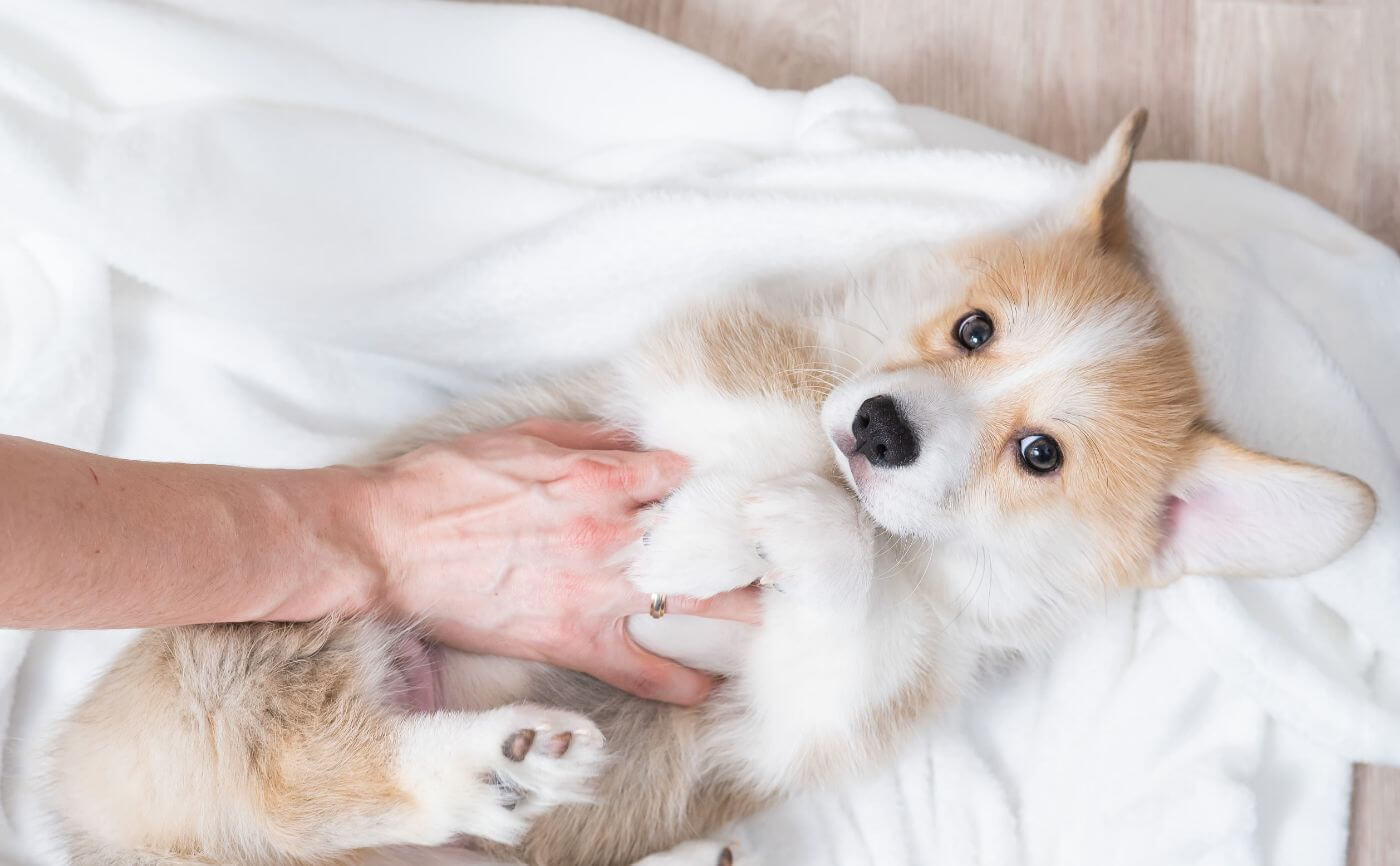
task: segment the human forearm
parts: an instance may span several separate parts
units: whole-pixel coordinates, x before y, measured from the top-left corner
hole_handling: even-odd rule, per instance
[[[265,470],[116,460],[11,437],[0,437],[0,476],[7,490],[0,504],[0,625],[15,627],[127,627],[260,619],[306,619],[332,612],[354,612],[371,606],[382,583],[375,553],[365,532],[363,473],[351,469]]]
[[[647,697],[693,704],[711,687],[710,677],[641,650],[627,635],[626,617],[648,611],[652,600],[632,587],[617,558],[640,537],[636,511],[666,494],[686,473],[683,459],[663,452],[634,452],[621,434],[586,424],[537,420],[430,445],[379,466],[292,471],[116,460],[0,435],[0,626],[39,628],[130,627],[258,620],[307,620],[330,614],[375,613],[419,625],[439,640],[470,650],[523,657],[575,668]],[[673,613],[756,621],[759,603],[753,590],[702,599],[670,598]]]

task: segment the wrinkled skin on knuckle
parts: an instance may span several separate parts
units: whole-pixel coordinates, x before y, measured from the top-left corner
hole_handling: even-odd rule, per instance
[[[558,447],[543,437],[528,433],[512,438],[509,442],[503,444],[502,452],[524,454],[538,460],[555,461],[559,457]]]
[[[525,484],[521,490],[521,494],[528,508],[537,513],[543,513],[557,498],[548,483],[536,481]]]
[[[596,455],[590,455],[576,460],[571,470],[571,478],[583,489],[601,491],[616,491],[629,489],[638,481],[636,471],[623,462]]]

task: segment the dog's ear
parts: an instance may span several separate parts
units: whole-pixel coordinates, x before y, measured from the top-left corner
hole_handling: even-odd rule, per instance
[[[1132,240],[1126,212],[1126,189],[1135,151],[1147,123],[1148,111],[1140,107],[1119,123],[1097,155],[1088,163],[1084,177],[1085,187],[1072,218],[1074,223],[1093,234],[1102,250],[1114,252],[1131,252]]]
[[[1191,436],[1192,463],[1177,477],[1164,511],[1162,533],[1154,569],[1156,581],[1164,583],[1184,574],[1223,576],[1284,576],[1301,574],[1327,564],[1352,546],[1370,526],[1376,509],[1372,489],[1354,477],[1307,464],[1277,458],[1250,451],[1214,433],[1202,429]]]

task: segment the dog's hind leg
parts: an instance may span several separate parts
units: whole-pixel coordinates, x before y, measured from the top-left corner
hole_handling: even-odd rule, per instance
[[[57,741],[55,790],[73,837],[95,852],[88,863],[305,863],[331,861],[357,849],[391,845],[441,845],[466,834],[511,845],[523,835],[534,818],[558,804],[585,800],[604,753],[601,733],[581,715],[530,705],[513,705],[483,712],[407,713],[395,698],[408,682],[397,647],[408,639],[402,630],[367,621],[202,626],[150,631],[137,640],[68,722]]]

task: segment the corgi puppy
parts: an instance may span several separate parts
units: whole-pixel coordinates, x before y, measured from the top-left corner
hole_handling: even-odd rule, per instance
[[[1139,110],[1119,126],[1066,201],[1016,228],[895,252],[799,301],[740,293],[679,316],[616,361],[565,380],[524,385],[406,433],[394,450],[542,413],[610,421],[692,460],[694,476],[644,515],[649,527],[629,566],[642,592],[706,596],[760,581],[765,615],[761,627],[680,617],[633,618],[632,634],[649,648],[727,675],[712,699],[697,708],[670,707],[626,696],[584,676],[535,664],[428,647],[405,629],[369,620],[152,629],[125,653],[58,733],[53,796],[78,864],[315,864],[334,863],[732,864],[748,855],[705,838],[785,795],[879,765],[917,722],[965,694],[988,657],[1039,652],[1109,592],[1164,584],[1184,573],[1239,576],[1298,574],[1321,566],[1351,546],[1372,522],[1372,491],[1350,476],[1245,450],[1210,427],[1187,345],[1135,247],[1124,189],[1146,114]]]

